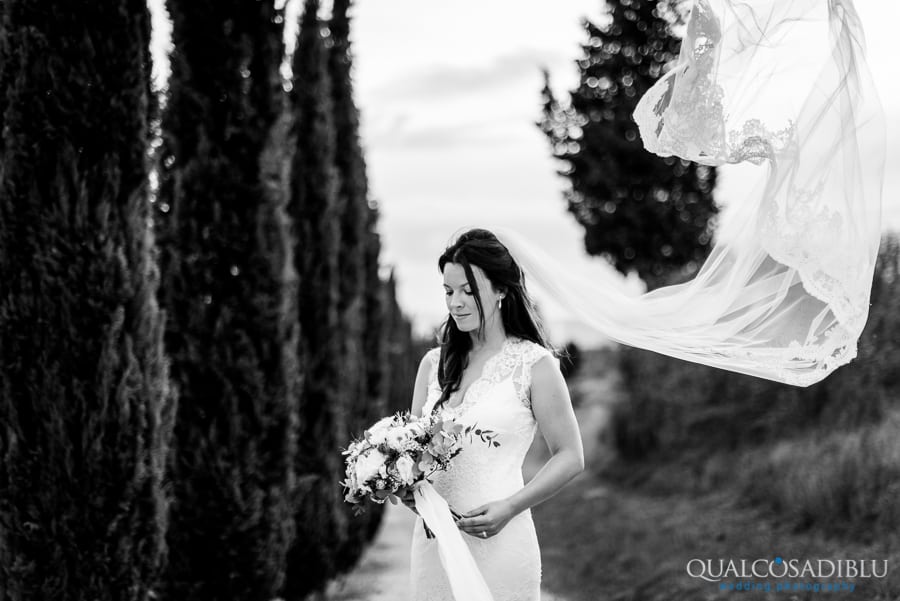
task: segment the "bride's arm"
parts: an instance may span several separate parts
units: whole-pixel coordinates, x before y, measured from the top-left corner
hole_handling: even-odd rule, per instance
[[[521,489],[510,497],[484,505],[467,513],[467,518],[457,522],[461,529],[472,535],[481,537],[484,531],[489,537],[500,531],[510,519],[519,513],[536,505],[556,494],[562,487],[584,469],[584,460],[581,436],[565,381],[557,366],[550,356],[538,361],[532,368],[531,394],[532,410],[551,453],[551,457],[531,480]]]
[[[427,399],[427,390],[432,366],[428,353],[422,357],[419,365],[415,381],[411,409],[412,415],[421,417],[422,410]]]
[[[432,368],[432,363],[427,353],[421,360],[418,369],[414,385],[413,396],[411,406],[411,414],[417,416],[421,416],[424,405],[427,399],[427,390]],[[413,494],[411,490],[407,490],[398,496],[402,502],[416,513]]]
[[[555,494],[567,483],[584,470],[584,456],[581,436],[566,383],[555,361],[549,356],[535,363],[532,372],[532,410],[552,456],[525,487],[509,498],[517,513],[537,505]]]

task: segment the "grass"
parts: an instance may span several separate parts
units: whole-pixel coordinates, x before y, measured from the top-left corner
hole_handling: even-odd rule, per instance
[[[624,400],[621,384],[616,379],[615,362],[609,354],[585,357],[581,371],[569,382],[574,402],[583,426],[589,469],[551,500],[533,509],[542,547],[544,588],[571,601],[657,601],[741,599],[843,599],[884,601],[900,599],[900,528],[888,528],[897,513],[900,419],[895,417],[848,432],[834,432],[824,440],[810,435],[748,447],[684,450],[672,455],[658,449],[649,460],[626,462],[616,458],[611,424],[596,421]],[[721,591],[717,585],[687,575],[686,566],[693,557],[719,561],[777,557],[801,559],[862,559],[889,560],[887,579],[834,579],[820,582],[854,583],[856,591]],[[756,581],[774,588],[779,581],[770,578]],[[850,511],[856,519],[841,521],[835,517]],[[858,535],[853,528],[868,519],[870,523]],[[809,577],[791,582],[814,582]]]
[[[796,441],[783,441],[768,449],[759,449],[747,455],[748,468],[743,471],[739,486],[751,497],[761,502],[769,502],[777,513],[792,517],[802,523],[866,525],[859,530],[864,534],[900,530],[900,411],[894,411],[882,422],[853,431],[832,433],[825,441],[813,436]],[[771,482],[766,492],[768,499],[764,499],[752,484],[758,481]]]
[[[877,541],[856,541],[851,537],[834,537],[827,529],[799,531],[773,514],[746,504],[733,489],[699,495],[681,493],[658,495],[610,483],[592,474],[574,483],[550,502],[535,509],[535,519],[542,548],[544,586],[572,601],[658,601],[734,599],[735,591],[719,590],[718,585],[688,576],[685,568],[692,558],[733,560],[764,558],[832,559],[851,558],[887,559],[895,569],[900,561],[900,542],[895,534]],[[881,601],[900,599],[900,577],[896,571],[883,580],[854,580],[858,588],[852,593],[830,592],[827,598]],[[814,599],[813,593],[769,592],[742,592],[740,599]],[[778,580],[761,579],[774,587]]]

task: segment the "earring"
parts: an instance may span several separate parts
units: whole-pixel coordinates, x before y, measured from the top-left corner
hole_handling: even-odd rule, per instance
[[[498,309],[499,311],[502,307],[502,297],[498,299]]]

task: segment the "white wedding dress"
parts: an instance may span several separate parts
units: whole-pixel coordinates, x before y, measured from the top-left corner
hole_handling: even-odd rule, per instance
[[[444,407],[453,410],[460,422],[495,431],[500,447],[489,445],[477,437],[466,441],[462,452],[453,459],[451,470],[436,473],[432,478],[435,490],[457,511],[466,512],[485,503],[506,498],[523,487],[522,464],[536,432],[536,421],[530,406],[531,370],[537,361],[552,354],[545,348],[533,342],[509,337],[500,351],[486,361],[481,377],[470,385],[460,403],[459,391],[451,395]],[[515,516],[495,537],[481,539],[462,533],[495,601],[536,601],[540,599],[541,563],[539,547],[530,509]],[[436,540],[426,538],[422,517],[415,524],[411,554],[411,582],[414,601],[455,601],[444,569],[440,561]],[[437,366],[440,349],[435,347],[426,355],[431,361],[431,375],[423,414],[430,413],[441,394],[437,381]]]

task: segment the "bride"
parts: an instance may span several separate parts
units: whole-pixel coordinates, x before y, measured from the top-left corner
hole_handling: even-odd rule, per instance
[[[568,391],[556,359],[548,346],[524,283],[523,272],[506,247],[488,230],[474,229],[463,233],[439,258],[449,317],[443,328],[441,346],[428,352],[419,365],[412,404],[413,415],[425,415],[437,409],[452,411],[458,421],[495,432],[499,446],[486,444],[475,437],[454,460],[451,469],[433,476],[434,489],[463,517],[456,522],[495,601],[536,601],[540,598],[541,558],[530,508],[553,495],[585,467],[581,439]],[[418,601],[454,601],[453,594],[440,558],[436,539],[427,537],[422,517],[416,521],[411,554],[413,600]],[[538,426],[551,452],[551,457],[527,485],[523,485],[522,464]],[[403,501],[413,506],[411,494]]]

